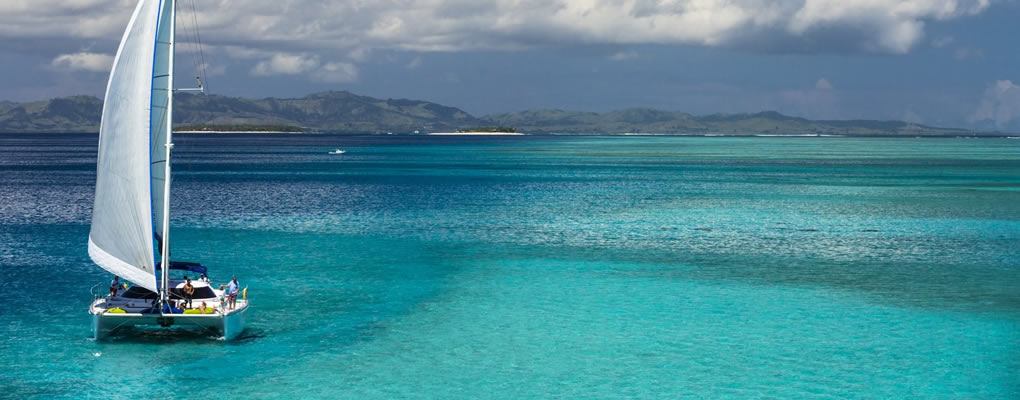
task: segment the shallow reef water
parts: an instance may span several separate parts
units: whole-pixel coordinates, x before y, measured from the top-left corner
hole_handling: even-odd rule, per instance
[[[253,301],[247,331],[236,341],[177,331],[128,332],[100,342],[90,340],[89,289],[110,279],[89,260],[86,248],[95,175],[96,135],[0,135],[0,363],[0,398],[348,398],[352,399],[705,398],[1019,398],[1020,389],[1020,140],[808,137],[464,137],[182,134],[176,137],[171,207],[174,259],[204,262],[216,283],[237,275]],[[326,154],[337,146],[348,150],[343,156]]]

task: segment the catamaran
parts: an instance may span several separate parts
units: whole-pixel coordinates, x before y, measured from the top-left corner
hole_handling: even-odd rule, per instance
[[[174,89],[174,73],[176,0],[140,0],[122,37],[107,86],[100,129],[95,197],[88,247],[89,256],[100,267],[132,283],[131,287],[112,287],[108,296],[96,295],[88,311],[92,314],[94,338],[99,339],[128,327],[184,328],[215,331],[227,340],[235,338],[243,331],[248,307],[247,291],[236,287],[236,280],[226,291],[203,280],[186,281],[185,274],[196,277],[207,274],[206,267],[198,263],[170,261],[169,205],[171,168],[173,98],[175,91],[192,90],[201,91],[201,81],[196,89]],[[171,279],[171,269],[179,272],[178,279]],[[191,305],[184,299],[190,291]]]

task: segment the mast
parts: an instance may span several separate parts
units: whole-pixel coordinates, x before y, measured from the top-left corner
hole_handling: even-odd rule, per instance
[[[168,39],[169,43],[167,87],[166,132],[166,141],[163,145],[165,149],[163,201],[161,218],[163,228],[161,233],[162,241],[161,255],[162,275],[161,296],[165,302],[169,300],[169,272],[170,268],[169,235],[169,207],[171,172],[170,165],[171,150],[173,146],[172,137],[172,120],[174,86],[173,81],[175,48],[176,0],[167,0],[169,4],[169,30]]]

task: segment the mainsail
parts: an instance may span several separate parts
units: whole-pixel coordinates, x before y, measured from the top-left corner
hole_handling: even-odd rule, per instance
[[[88,251],[93,261],[103,268],[149,290],[157,291],[155,271],[156,253],[154,238],[164,233],[166,184],[168,173],[167,147],[171,115],[173,9],[173,0],[140,0],[123,35],[112,69],[106,93],[100,129],[96,189]]]
[[[152,203],[154,211],[154,231],[161,240],[164,233],[164,218],[167,195],[166,190],[169,173],[168,152],[165,144],[170,143],[172,112],[172,74],[173,52],[172,48],[174,12],[171,1],[165,0],[162,6],[155,44],[152,87],[150,122],[151,139],[150,145]],[[164,251],[160,248],[156,250],[160,254]]]

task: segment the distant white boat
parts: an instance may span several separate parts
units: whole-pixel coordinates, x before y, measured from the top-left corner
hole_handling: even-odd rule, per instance
[[[336,149],[331,151],[330,150],[328,154],[335,155],[343,154],[347,151],[339,148]]]
[[[170,269],[185,270],[195,275],[207,273],[205,267],[197,263],[170,261],[169,210],[173,97],[175,91],[200,89],[175,89],[173,84],[176,0],[139,0],[120,43],[109,78],[100,127],[94,204],[87,253],[98,266],[132,283],[131,287],[111,282],[109,297],[97,292],[88,310],[92,317],[94,338],[98,339],[126,327],[183,328],[215,331],[229,341],[243,332],[248,305],[246,291],[237,297],[237,284],[231,285],[232,297],[204,282],[192,281],[191,305],[183,303],[185,281],[170,278]]]

